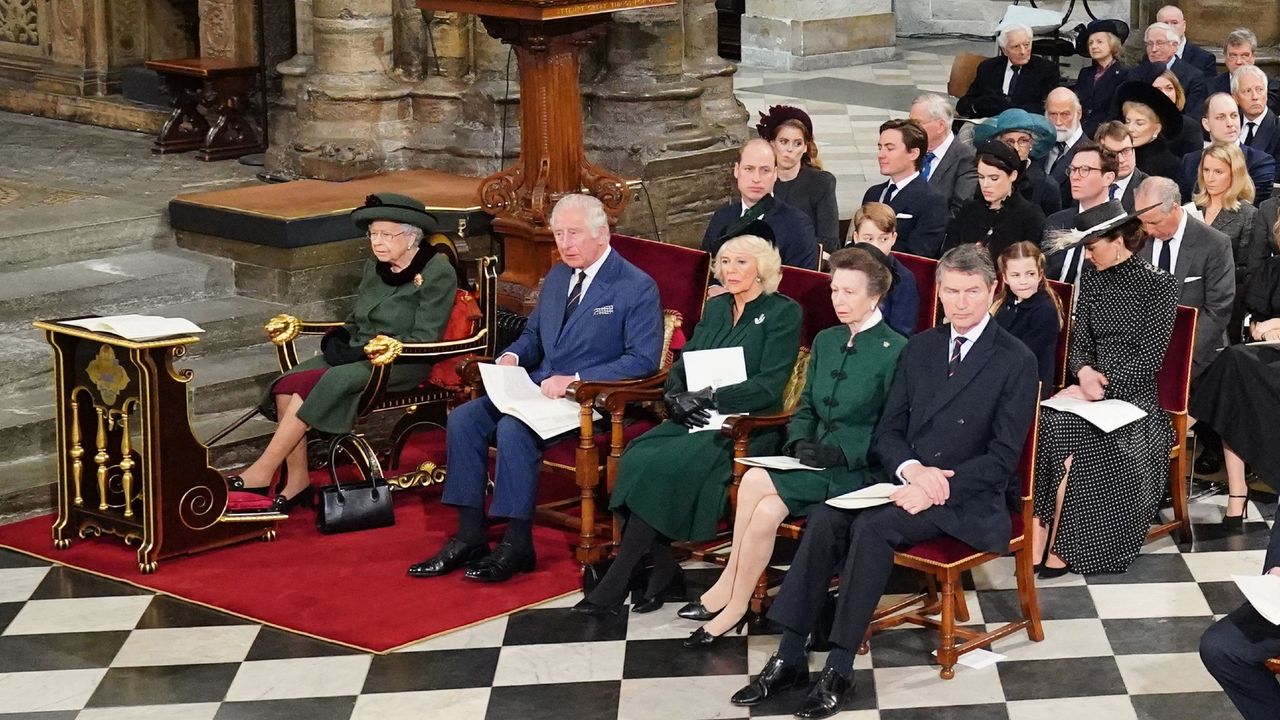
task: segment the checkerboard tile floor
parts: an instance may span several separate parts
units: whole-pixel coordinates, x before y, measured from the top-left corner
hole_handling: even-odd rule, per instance
[[[795,690],[754,709],[734,708],[727,698],[761,668],[779,640],[774,627],[752,628],[705,651],[686,650],[680,643],[698,624],[676,618],[674,604],[652,614],[590,620],[569,611],[576,595],[429,640],[388,655],[374,656],[263,626],[182,601],[0,549],[0,719],[107,720],[230,720],[244,718],[499,720],[583,719],[668,720],[788,717],[804,693]],[[1216,523],[1224,499],[1218,495],[1195,504],[1194,542],[1179,546],[1168,539],[1148,545],[1127,574],[1086,578],[1072,575],[1038,584],[1046,639],[1036,644],[1019,633],[993,646],[1008,659],[981,670],[959,667],[953,681],[941,681],[929,657],[936,638],[929,630],[897,629],[876,636],[870,653],[856,661],[857,694],[840,717],[846,720],[907,720],[919,718],[1040,720],[1071,714],[1097,719],[1235,718],[1234,710],[1203,668],[1196,652],[1200,632],[1243,600],[1229,578],[1233,572],[1254,572],[1260,567],[1275,503],[1259,496],[1243,534],[1223,535]],[[1012,560],[1005,557],[977,571],[966,582],[972,624],[1000,624],[1018,615]],[[718,569],[689,563],[685,573],[694,594],[714,580]],[[816,653],[810,660],[816,672],[826,658]],[[424,581],[424,603],[429,603],[429,581]]]

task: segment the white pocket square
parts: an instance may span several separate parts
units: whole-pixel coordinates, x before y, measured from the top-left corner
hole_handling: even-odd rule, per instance
[[[1183,283],[1187,283],[1202,280],[1202,276],[1192,276],[1184,279]]]
[[[912,214],[902,213],[897,213],[895,217],[902,219],[913,219],[914,216]]]
[[[614,310],[614,305],[608,305],[595,308],[592,312],[593,316],[606,315],[613,314]]]

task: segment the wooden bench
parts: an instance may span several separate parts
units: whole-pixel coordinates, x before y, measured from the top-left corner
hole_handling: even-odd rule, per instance
[[[212,161],[239,157],[264,150],[258,132],[245,117],[249,93],[253,88],[261,68],[255,64],[220,58],[183,58],[146,61],[145,66],[161,75],[172,98],[173,110],[156,140],[152,151],[158,154],[178,153],[198,149],[197,157],[203,161]],[[202,105],[217,117],[212,122],[198,109]]]

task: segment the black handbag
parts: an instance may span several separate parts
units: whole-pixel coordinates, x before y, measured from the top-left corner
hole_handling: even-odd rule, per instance
[[[383,477],[380,465],[365,441],[352,433],[346,433],[333,439],[329,451],[329,470],[333,484],[322,489],[317,514],[317,528],[321,533],[330,534],[369,529],[394,525],[395,521],[391,490]],[[357,464],[366,480],[362,482],[342,484],[338,478],[337,454],[342,450]]]

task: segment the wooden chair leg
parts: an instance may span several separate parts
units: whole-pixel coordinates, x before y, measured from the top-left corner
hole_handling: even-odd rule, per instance
[[[957,622],[962,623],[968,622],[970,618],[969,612],[967,606],[967,599],[963,587],[963,582],[958,579],[955,590],[955,613]]]
[[[764,615],[768,601],[768,570],[767,568],[762,572],[754,589],[750,602],[750,611],[754,614],[757,623],[762,625],[764,622]]]
[[[955,646],[955,596],[956,578],[948,571],[945,575],[939,578],[941,586],[941,611],[940,634],[938,653],[938,661],[941,666],[940,677],[945,680],[953,679],[955,674],[954,667],[957,657]]]
[[[1044,635],[1034,577],[1034,569],[1030,549],[1025,543],[1015,554],[1015,573],[1017,584],[1018,596],[1023,618],[1029,621],[1027,629],[1028,635],[1032,641],[1038,642],[1044,640]]]

